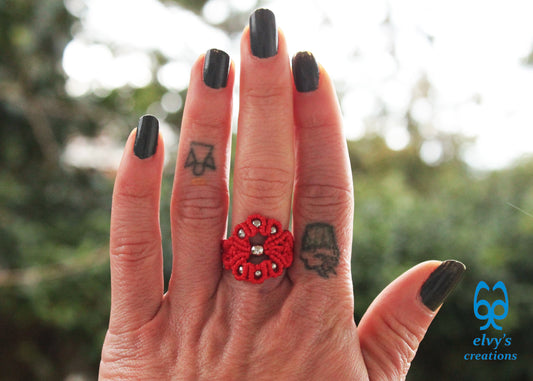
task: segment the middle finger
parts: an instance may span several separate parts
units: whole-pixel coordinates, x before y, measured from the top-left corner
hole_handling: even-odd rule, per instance
[[[232,220],[234,225],[244,222],[250,214],[257,214],[280,221],[283,229],[288,229],[294,176],[294,126],[292,100],[292,81],[286,45],[283,34],[278,32],[273,13],[265,9],[258,9],[250,18],[250,27],[245,29],[241,44],[240,108],[235,164],[232,215]]]

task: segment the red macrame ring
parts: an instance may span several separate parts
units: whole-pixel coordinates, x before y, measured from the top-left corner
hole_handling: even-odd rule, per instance
[[[280,222],[272,218],[268,218],[258,214],[253,214],[248,217],[246,221],[235,226],[233,233],[228,239],[222,241],[222,260],[224,268],[231,271],[237,280],[243,280],[259,284],[270,278],[278,277],[287,268],[293,263],[293,247],[294,241],[292,233],[283,229]]]

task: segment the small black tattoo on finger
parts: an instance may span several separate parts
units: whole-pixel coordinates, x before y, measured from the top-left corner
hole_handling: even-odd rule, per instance
[[[190,146],[190,150],[187,157],[185,164],[185,168],[191,167],[194,176],[202,176],[206,170],[206,169],[215,170],[216,168],[213,156],[213,152],[214,146],[212,145],[199,142],[191,142]]]
[[[339,262],[340,253],[338,247],[333,225],[318,222],[307,225],[302,240],[300,258],[303,262],[306,269],[316,271],[318,275],[324,278],[329,278],[330,274],[337,275],[335,269]]]

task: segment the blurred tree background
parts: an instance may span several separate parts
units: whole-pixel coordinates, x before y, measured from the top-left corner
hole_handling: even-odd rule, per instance
[[[169,91],[160,82],[153,81],[141,87],[125,86],[103,93],[94,90],[73,98],[66,90],[67,76],[61,64],[65,47],[79,28],[78,18],[68,11],[63,0],[0,0],[0,224],[0,380],[75,380],[94,379],[97,374],[101,347],[107,326],[110,300],[108,260],[107,256],[110,205],[114,171],[109,169],[71,165],[63,159],[69,143],[75,137],[98,139],[104,136],[122,143],[140,115]],[[356,188],[356,208],[353,253],[353,271],[356,306],[355,319],[359,320],[371,301],[391,280],[416,263],[430,259],[459,259],[467,265],[468,271],[463,282],[441,311],[421,346],[408,380],[533,380],[532,353],[528,344],[533,339],[527,325],[533,318],[533,259],[530,254],[533,246],[533,217],[526,212],[533,211],[533,161],[523,161],[508,169],[481,173],[472,170],[461,159],[462,149],[470,142],[458,135],[440,134],[438,138],[445,152],[440,162],[429,165],[420,158],[420,147],[424,142],[416,122],[407,112],[406,118],[411,139],[407,147],[398,151],[389,149],[381,136],[371,134],[357,141],[349,141],[349,147]],[[472,310],[473,293],[480,279],[491,285],[500,279],[506,284],[510,297],[510,313],[504,324],[505,333],[512,338],[511,353],[518,353],[517,361],[463,361],[464,353],[476,352],[472,339],[481,334]],[[165,257],[165,276],[168,281],[171,260],[168,210],[173,171],[171,159],[165,168],[161,212]],[[229,33],[239,33],[252,9],[231,14],[223,23],[212,26]],[[179,6],[201,17],[205,1],[160,1],[165,6]],[[181,108],[165,114],[165,122],[179,131]],[[153,51],[154,71],[167,62],[168,57]],[[425,83],[425,91],[413,89],[413,97],[424,97],[430,84]],[[183,100],[186,93],[184,89],[178,94]]]

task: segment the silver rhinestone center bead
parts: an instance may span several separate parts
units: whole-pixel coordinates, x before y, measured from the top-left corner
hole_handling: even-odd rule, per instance
[[[252,222],[252,223],[257,229],[260,225],[261,227],[261,221],[258,219],[254,219]]]
[[[255,271],[254,275],[257,277],[261,277],[262,273],[260,270],[256,270],[258,271]]]
[[[243,229],[241,229],[243,228],[239,229],[238,233],[238,237],[242,239],[245,238],[246,235]]]
[[[238,267],[238,273],[242,275],[243,273],[243,266],[242,265]]]
[[[272,268],[275,272],[276,271],[278,267],[276,263],[272,263]]]
[[[274,226],[272,226],[270,231],[272,235],[273,234],[276,234],[277,232],[277,228]]]
[[[264,249],[263,246],[259,245],[255,245],[251,247],[251,254],[257,256],[259,256],[263,254],[264,253]]]

